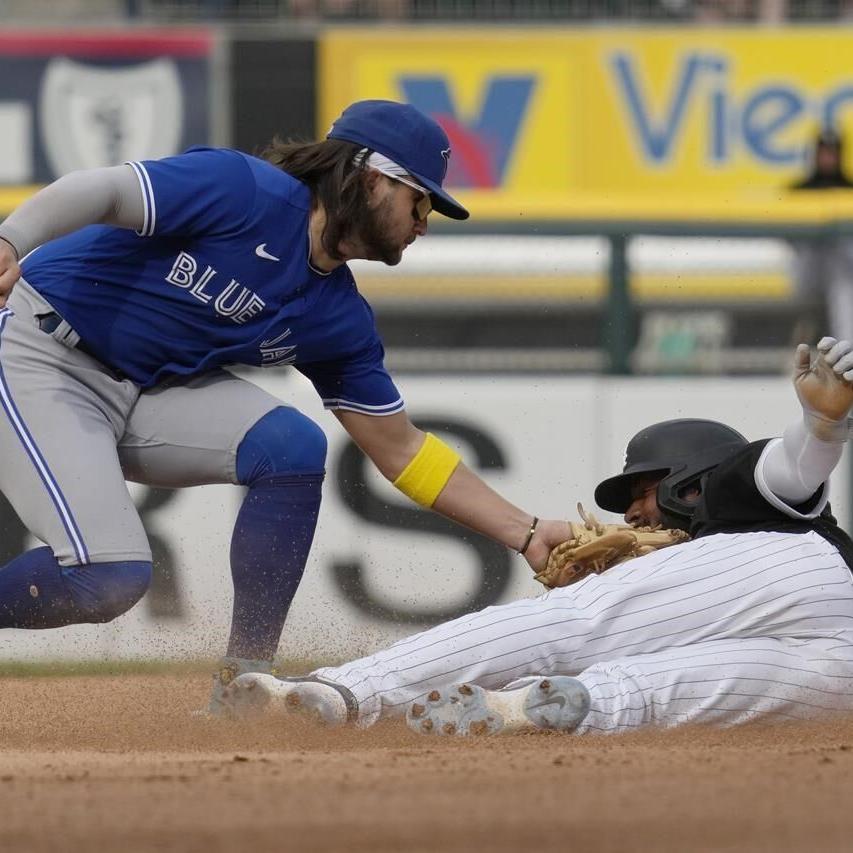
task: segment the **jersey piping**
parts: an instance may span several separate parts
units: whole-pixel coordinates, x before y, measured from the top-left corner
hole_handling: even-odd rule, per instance
[[[36,470],[59,516],[79,563],[89,563],[89,555],[80,530],[69,505],[49,467],[19,412],[14,400],[4,372],[0,363],[0,402],[14,431]],[[14,315],[10,309],[0,309],[0,339],[8,319]]]
[[[368,405],[349,400],[338,398],[322,398],[324,408],[331,410],[339,409],[352,411],[375,416],[386,416],[395,414],[405,408],[404,402],[401,396],[393,402],[383,405]]]
[[[142,229],[135,232],[140,236],[147,237],[153,236],[156,224],[156,205],[150,178],[143,164],[137,161],[129,161],[128,163],[134,170],[140,183],[143,199],[143,222]]]

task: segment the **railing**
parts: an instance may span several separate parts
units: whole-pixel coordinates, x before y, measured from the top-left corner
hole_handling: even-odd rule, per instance
[[[534,215],[522,217],[500,206],[482,203],[471,219],[461,224],[437,218],[430,224],[432,234],[471,238],[478,235],[509,235],[563,238],[575,235],[606,239],[604,285],[579,296],[551,278],[537,282],[534,271],[496,269],[490,275],[501,278],[502,293],[484,276],[482,290],[469,286],[466,295],[453,282],[467,273],[462,267],[452,268],[452,259],[434,280],[443,278],[444,290],[423,284],[418,291],[407,288],[406,277],[415,271],[410,263],[381,271],[396,284],[393,288],[379,284],[374,292],[365,290],[381,316],[398,331],[394,347],[405,364],[395,364],[396,369],[417,367],[417,345],[407,346],[406,325],[420,325],[422,342],[430,337],[424,331],[431,323],[440,330],[423,349],[433,367],[442,363],[435,351],[455,348],[438,341],[441,325],[455,324],[464,337],[464,323],[500,322],[511,332],[511,316],[518,317],[518,326],[548,320],[550,341],[521,355],[532,342],[530,335],[499,335],[482,349],[468,353],[470,369],[487,369],[486,349],[506,349],[492,365],[492,369],[525,371],[548,365],[555,370],[629,375],[637,371],[635,353],[638,306],[632,279],[637,275],[628,254],[631,241],[638,237],[751,238],[826,240],[853,233],[853,191],[830,191],[800,194],[782,193],[750,199],[706,198],[680,199],[671,195],[656,201],[643,197],[617,200],[610,196],[605,206],[595,196],[551,207],[527,205]],[[778,357],[791,341],[779,340],[770,347],[764,339],[763,350],[743,339],[704,372],[737,373],[775,372],[783,363]],[[711,298],[696,293],[688,300],[700,311],[732,311],[739,295],[721,293]],[[0,220],[36,188],[0,189]],[[562,334],[556,315],[566,318],[581,312],[587,344],[571,352],[577,337],[567,323]],[[753,287],[753,300],[778,311],[784,294],[763,294]],[[377,264],[365,264],[357,273],[360,283],[376,275]],[[658,307],[673,308],[665,292],[656,297]],[[490,258],[481,258],[483,273],[489,273]],[[766,320],[770,310],[752,312]],[[447,356],[461,365],[460,353]],[[589,321],[600,325],[589,335]],[[507,299],[507,286],[516,289]],[[510,349],[520,355],[510,359]]]
[[[632,320],[634,312],[630,283],[631,271],[627,255],[628,242],[634,237],[648,235],[683,237],[726,237],[828,240],[853,232],[853,191],[831,191],[796,195],[785,193],[746,200],[720,197],[681,199],[673,196],[656,201],[644,198],[622,199],[607,198],[606,205],[594,198],[568,203],[559,209],[542,210],[543,216],[523,217],[523,233],[540,235],[603,235],[610,243],[607,296],[601,335],[607,355],[605,371],[615,375],[631,374]],[[459,227],[436,221],[433,230],[439,233],[459,233],[462,229],[469,234],[519,233],[519,218],[504,217],[496,209]]]

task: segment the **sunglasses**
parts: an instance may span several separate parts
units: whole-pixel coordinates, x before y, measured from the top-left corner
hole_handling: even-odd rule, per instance
[[[401,183],[417,191],[421,196],[416,202],[413,208],[412,214],[415,219],[419,221],[425,219],[433,209],[431,199],[428,190],[413,181],[403,177],[383,172],[381,173],[393,180]]]

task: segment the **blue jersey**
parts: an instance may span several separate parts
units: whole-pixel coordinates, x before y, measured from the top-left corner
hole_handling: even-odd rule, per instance
[[[200,148],[161,160],[132,163],[143,191],[145,216],[140,232],[108,226],[91,226],[48,243],[31,253],[22,264],[24,277],[67,320],[94,355],[141,386],[150,387],[171,376],[195,374],[224,364],[293,365],[311,380],[327,407],[381,415],[401,411],[404,403],[383,365],[384,352],[369,305],[361,296],[346,264],[327,274],[311,267],[308,231],[311,196],[305,185],[267,162],[233,150]]]

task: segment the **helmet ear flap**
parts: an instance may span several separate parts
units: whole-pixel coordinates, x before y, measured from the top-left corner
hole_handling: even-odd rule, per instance
[[[695,455],[691,461],[682,465],[662,480],[658,487],[657,500],[664,525],[688,531],[689,533],[697,501],[685,499],[685,491],[693,484],[697,484],[700,495],[705,493],[707,482],[719,464],[748,443],[744,438],[742,442],[725,443]]]
[[[680,529],[689,533],[697,500],[685,497],[685,492],[691,487],[695,485],[697,492],[696,498],[705,491],[705,484],[716,466],[716,464],[688,480],[679,479],[678,474],[664,478],[658,486],[657,495],[657,502],[660,510],[663,527]]]

